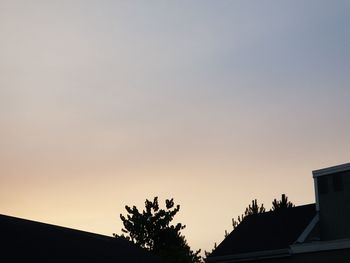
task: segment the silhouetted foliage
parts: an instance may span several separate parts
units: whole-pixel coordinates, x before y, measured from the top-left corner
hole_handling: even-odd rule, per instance
[[[240,217],[239,215],[236,221],[233,217],[232,220],[232,224],[234,230],[241,222],[242,222],[245,217],[251,215],[255,214],[264,213],[266,210],[263,204],[259,205],[256,198],[246,207],[244,214],[243,213]],[[205,256],[204,261],[206,262],[211,253],[216,249],[216,243],[214,243],[214,247],[211,252],[205,251],[204,254],[205,252]],[[224,237],[226,238],[229,234],[227,230],[225,230]]]
[[[256,198],[251,203],[245,210],[245,211],[242,215],[237,217],[236,221],[233,217],[232,220],[232,224],[234,230],[241,222],[242,222],[245,217],[250,215],[262,213],[266,212],[266,210],[263,204],[259,205]],[[284,194],[281,195],[281,200],[278,200],[274,199],[272,203],[272,208],[269,210],[273,212],[283,209],[291,208],[295,206],[292,202],[288,201],[288,197]],[[205,251],[205,255],[204,262],[216,248],[217,246],[215,242],[213,250],[209,252]],[[225,230],[224,238],[225,236],[225,238],[229,235],[227,230]]]
[[[180,206],[178,205],[175,206],[173,199],[168,199],[165,201],[166,209],[159,209],[158,197],[154,197],[153,201],[145,200],[145,209],[141,212],[135,207],[124,206],[128,213],[126,217],[121,214],[119,214],[124,226],[122,230],[123,234],[120,236],[113,234],[117,237],[123,237],[131,241],[137,245],[150,251],[162,257],[169,262],[176,263],[190,263],[201,262],[200,250],[193,252],[190,248],[185,238],[180,231],[186,227],[180,223],[174,225],[170,225],[175,215],[179,212]]]
[[[204,261],[205,262],[207,262],[207,259],[211,254],[217,247],[217,243],[215,241],[214,246],[214,248],[210,251],[204,251],[204,256],[205,254]]]
[[[283,209],[291,208],[295,206],[292,202],[288,201],[288,197],[284,194],[281,195],[281,200],[278,200],[274,199],[272,203],[272,207],[270,211],[277,211]]]
[[[240,217],[239,215],[236,221],[233,217],[232,220],[232,224],[234,230],[241,222],[242,222],[245,217],[251,215],[255,214],[264,213],[266,210],[263,204],[259,205],[258,206],[257,199],[254,199],[250,205],[246,208],[244,214],[243,213]]]

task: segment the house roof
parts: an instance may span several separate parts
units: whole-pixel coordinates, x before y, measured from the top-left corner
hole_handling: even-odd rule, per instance
[[[73,229],[42,223],[18,218],[4,215],[0,215],[0,244],[2,257],[6,258],[9,257],[13,259],[9,261],[15,262],[22,260],[37,262],[116,262],[137,263],[141,262],[148,263],[162,263],[163,261],[144,250],[121,238],[115,238]]]
[[[275,250],[287,248],[295,242],[315,216],[316,212],[315,204],[310,204],[273,212],[272,211],[248,216],[223,240],[213,252],[210,257],[218,257],[246,253],[262,251]]]
[[[335,173],[346,172],[350,171],[350,163],[346,163],[344,164],[338,165],[321,169],[315,170],[311,173],[313,173],[313,178],[318,177],[326,175],[334,174]]]

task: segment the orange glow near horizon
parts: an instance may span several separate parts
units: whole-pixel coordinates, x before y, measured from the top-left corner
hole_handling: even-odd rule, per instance
[[[181,208],[176,220],[186,225],[184,233],[192,249],[209,250],[223,239],[225,230],[231,231],[231,218],[237,217],[255,197],[269,209],[273,199],[284,193],[297,205],[315,202],[311,170],[349,162],[350,107],[349,70],[350,55],[346,43],[350,41],[348,31],[350,5],[346,1],[319,5],[317,1],[261,4],[242,1],[199,1],[166,3],[162,1],[151,3],[76,1],[22,3],[16,0],[4,0],[0,12],[0,213],[109,235],[121,232],[120,212],[125,214],[124,205],[143,207],[145,199],[159,196],[161,202],[172,197]]]

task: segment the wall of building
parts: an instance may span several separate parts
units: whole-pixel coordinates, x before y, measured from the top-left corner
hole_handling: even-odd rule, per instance
[[[350,171],[346,171],[328,175],[321,176],[317,178],[318,182],[320,216],[321,236],[321,240],[330,240],[346,238],[350,238],[350,211],[349,207],[350,201]]]
[[[290,257],[271,259],[266,259],[251,261],[246,261],[244,262],[255,263],[311,263],[315,262],[320,263],[328,263],[332,262],[337,263],[349,263],[350,261],[350,249],[345,249],[341,250],[337,250],[322,252],[318,252],[302,254],[296,254]]]
[[[322,263],[328,263],[332,262],[337,263],[349,263],[350,261],[350,249],[345,249],[343,250],[337,250],[322,252],[304,254],[300,254],[294,255],[291,259],[290,263],[309,263],[313,262]]]

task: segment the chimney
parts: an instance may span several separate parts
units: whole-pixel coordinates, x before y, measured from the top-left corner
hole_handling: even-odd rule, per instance
[[[319,213],[320,221],[321,240],[330,240],[350,238],[350,163],[340,165],[313,171],[313,175],[315,187],[316,201],[316,208]]]

